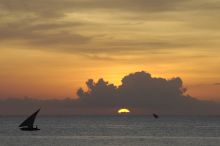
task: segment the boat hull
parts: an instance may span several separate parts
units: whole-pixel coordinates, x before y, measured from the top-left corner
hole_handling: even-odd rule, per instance
[[[25,131],[37,131],[41,129],[37,128],[30,128],[22,127],[24,128],[20,128],[20,130]]]

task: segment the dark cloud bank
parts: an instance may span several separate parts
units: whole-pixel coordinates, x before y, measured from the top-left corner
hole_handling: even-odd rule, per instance
[[[9,99],[0,101],[0,114],[4,115],[19,114],[24,114],[39,107],[43,107],[42,114],[60,115],[91,114],[116,114],[117,109],[121,107],[126,107],[131,109],[132,113],[137,115],[142,114],[151,114],[152,112],[156,112],[161,114],[172,115],[178,115],[182,114],[193,115],[216,115],[220,114],[220,103],[217,103],[209,101],[202,101],[185,94],[186,90],[181,79],[179,78],[173,78],[169,80],[161,78],[156,78],[152,77],[149,73],[143,71],[130,74],[124,77],[120,86],[116,86],[101,79],[96,82],[90,79],[86,82],[87,90],[80,89],[76,92],[79,98],[75,100],[71,99],[57,100],[47,100],[25,99]]]

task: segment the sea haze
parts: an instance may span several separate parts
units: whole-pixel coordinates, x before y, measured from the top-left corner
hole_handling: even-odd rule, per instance
[[[13,117],[0,117],[0,145],[3,146],[76,146],[219,146],[220,140],[220,117],[210,116],[160,116],[159,120],[149,116],[86,116],[58,117],[40,116],[36,118],[36,123],[41,130],[32,132],[22,131],[19,130],[18,126],[26,117],[21,116]]]

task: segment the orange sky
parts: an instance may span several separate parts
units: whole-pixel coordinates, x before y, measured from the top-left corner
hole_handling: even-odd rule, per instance
[[[16,97],[20,98],[26,96],[37,98],[63,98],[67,97],[76,98],[75,92],[79,87],[83,87],[86,80],[90,78],[96,79],[103,78],[112,83],[119,85],[122,77],[130,73],[143,70],[150,73],[156,77],[170,78],[180,76],[183,80],[185,85],[188,89],[188,94],[201,99],[220,100],[220,85],[215,83],[220,83],[220,45],[219,41],[220,33],[219,20],[220,10],[215,7],[220,2],[213,0],[196,0],[181,2],[175,0],[168,2],[147,0],[143,1],[121,0],[116,2],[115,0],[108,0],[104,3],[99,0],[90,1],[88,0],[65,0],[61,2],[60,0],[54,0],[53,3],[48,5],[52,1],[46,0],[37,2],[30,0],[13,4],[5,0],[0,0],[2,2],[0,23],[0,98]]]

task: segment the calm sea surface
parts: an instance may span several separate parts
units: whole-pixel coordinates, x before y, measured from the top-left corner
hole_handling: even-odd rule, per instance
[[[17,126],[26,118],[24,117],[0,117],[0,146],[220,146],[220,117],[184,117],[179,116],[161,117],[158,119],[153,119],[152,117],[142,116],[130,116],[126,117],[112,116],[84,116],[62,117],[51,117],[37,116],[36,123],[41,130],[32,132],[20,131]]]

